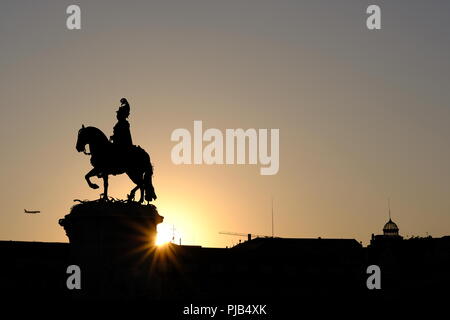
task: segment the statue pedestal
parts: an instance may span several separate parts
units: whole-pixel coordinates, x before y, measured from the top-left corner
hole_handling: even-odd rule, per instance
[[[163,221],[163,217],[159,215],[154,205],[143,205],[133,202],[115,202],[98,200],[98,201],[83,202],[72,207],[71,212],[63,218],[59,220],[59,224],[64,227],[70,242],[70,263],[80,266],[85,290],[80,290],[92,297],[104,297],[108,295],[108,283],[118,278],[126,282],[142,263],[143,259],[147,260],[150,252],[154,251],[157,232],[157,225]]]

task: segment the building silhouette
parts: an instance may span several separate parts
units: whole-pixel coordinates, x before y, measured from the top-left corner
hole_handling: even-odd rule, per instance
[[[256,301],[269,303],[275,301],[329,301],[354,302],[371,300],[392,301],[437,295],[440,289],[450,286],[450,236],[403,239],[399,234],[399,228],[391,219],[384,225],[383,234],[374,236],[368,246],[364,247],[355,239],[256,238],[241,243],[231,248],[214,248],[169,244],[159,247],[151,245],[142,247],[142,241],[133,250],[133,245],[137,244],[134,235],[128,238],[122,233],[116,246],[113,235],[106,233],[110,243],[100,245],[103,236],[88,226],[102,224],[106,229],[111,223],[107,218],[85,215],[82,220],[70,219],[82,232],[72,233],[71,243],[52,243],[9,241],[0,241],[0,282],[3,290],[13,299],[49,299],[69,301],[100,300],[135,300],[152,302],[177,301],[202,301],[231,303],[231,301]],[[82,290],[68,290],[66,284],[66,268],[73,264],[79,265],[82,271]],[[368,275],[366,271],[369,265],[378,265],[381,270],[381,290],[369,290],[366,285]],[[116,221],[127,222],[127,217],[115,215],[114,229],[120,228]],[[90,239],[88,243],[82,239]]]

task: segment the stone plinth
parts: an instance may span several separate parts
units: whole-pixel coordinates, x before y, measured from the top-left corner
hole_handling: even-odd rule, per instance
[[[105,201],[95,201],[83,202],[72,207],[71,212],[58,222],[63,226],[69,239],[73,258],[85,262],[120,262],[121,258],[126,259],[139,252],[155,245],[157,230],[156,232],[157,225],[163,221],[163,217],[159,215],[155,206],[150,204],[144,205],[135,202]]]
[[[83,202],[72,207],[71,212],[58,222],[65,230],[70,242],[70,254],[69,263],[78,265],[81,270],[81,284],[82,290],[74,290],[70,293],[74,298],[89,299],[99,299],[119,297],[134,297],[137,293],[124,290],[129,287],[129,282],[138,283],[146,288],[145,295],[150,296],[156,296],[154,285],[148,284],[155,282],[154,277],[150,274],[148,265],[152,263],[158,224],[163,221],[163,217],[159,215],[154,205],[142,205],[134,202],[108,201],[95,201]]]

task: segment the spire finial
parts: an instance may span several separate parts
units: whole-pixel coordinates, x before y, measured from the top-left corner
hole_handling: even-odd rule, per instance
[[[391,220],[391,214],[390,203],[390,199],[388,196],[388,208],[389,216],[389,220]]]
[[[271,208],[272,224],[272,239],[274,236],[274,220],[273,205],[273,196],[272,194],[271,201]]]

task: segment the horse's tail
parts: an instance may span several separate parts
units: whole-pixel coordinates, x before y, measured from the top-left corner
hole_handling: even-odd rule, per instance
[[[150,161],[149,161],[148,165],[145,170],[143,180],[144,178],[144,184],[145,200],[149,201],[156,200],[157,198],[152,182],[153,168],[153,167]]]

